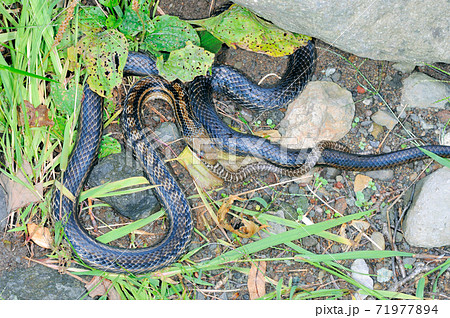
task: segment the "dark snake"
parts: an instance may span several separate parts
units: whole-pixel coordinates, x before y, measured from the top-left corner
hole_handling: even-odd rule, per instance
[[[300,48],[290,56],[286,72],[276,87],[264,88],[256,85],[235,69],[222,65],[213,66],[211,76],[198,76],[187,88],[187,97],[180,83],[170,83],[159,77],[154,60],[142,53],[129,52],[124,71],[124,76],[150,76],[134,84],[125,101],[122,120],[122,126],[128,145],[132,147],[150,183],[158,185],[155,189],[166,210],[170,225],[166,237],[154,247],[127,249],[102,244],[90,236],[78,220],[78,198],[88,175],[95,163],[102,133],[102,111],[103,99],[86,85],[80,110],[78,136],[60,185],[54,188],[52,207],[56,221],[61,221],[65,235],[79,259],[89,266],[109,272],[133,274],[156,271],[176,261],[185,251],[190,241],[193,224],[189,204],[183,192],[171,175],[155,149],[155,143],[146,133],[141,118],[141,106],[146,98],[163,98],[172,105],[177,121],[187,140],[206,134],[217,148],[241,155],[250,155],[264,159],[265,163],[251,165],[236,173],[227,172],[215,163],[207,165],[228,180],[232,181],[245,178],[259,171],[271,171],[288,175],[300,175],[316,165],[330,166],[342,169],[363,171],[383,169],[422,159],[428,158],[418,147],[377,155],[361,155],[349,153],[346,148],[336,143],[326,141],[311,149],[295,150],[281,148],[260,137],[236,132],[223,123],[218,116],[213,105],[212,91],[216,91],[242,105],[258,110],[283,107],[298,95],[308,82],[314,70],[316,53],[313,41],[309,41],[306,46]],[[421,147],[442,157],[450,157],[450,146],[428,145]]]

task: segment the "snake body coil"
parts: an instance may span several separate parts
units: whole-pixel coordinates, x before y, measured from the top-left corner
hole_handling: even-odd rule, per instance
[[[284,106],[301,92],[313,73],[316,54],[313,41],[297,50],[289,59],[288,69],[276,87],[270,88],[262,88],[254,84],[239,72],[227,66],[213,66],[212,76],[196,78],[188,88],[189,104],[183,96],[183,90],[178,84],[172,85],[154,75],[158,74],[154,60],[144,54],[130,52],[124,70],[124,75],[143,76],[151,76],[151,81],[139,81],[130,92],[125,103],[122,121],[123,130],[129,144],[135,152],[150,182],[159,186],[155,188],[166,209],[170,224],[166,237],[155,246],[137,249],[125,249],[104,245],[88,235],[79,222],[77,215],[78,198],[87,177],[95,162],[102,133],[102,98],[85,86],[79,118],[79,135],[61,182],[62,187],[54,187],[52,206],[56,220],[62,220],[65,234],[79,258],[87,264],[104,271],[120,273],[138,273],[154,271],[165,267],[180,257],[189,243],[193,226],[189,205],[183,193],[157,154],[150,140],[142,133],[143,125],[140,119],[140,106],[147,95],[165,99],[174,107],[174,111],[183,132],[188,137],[204,129],[218,148],[244,155],[251,155],[267,160],[265,166],[271,171],[279,170],[287,175],[301,173],[317,164],[352,170],[372,170],[384,168],[427,157],[417,148],[406,149],[394,153],[369,156],[362,156],[349,153],[334,142],[322,142],[317,148],[302,150],[287,150],[280,151],[280,147],[260,138],[235,132],[221,122],[213,107],[212,90],[223,93],[238,103],[253,109],[271,109]],[[443,157],[450,157],[450,147],[440,146],[425,146],[424,148]],[[257,170],[259,166],[247,168],[247,175]],[[70,192],[75,200],[65,193],[62,189]],[[227,179],[235,180],[236,174]]]

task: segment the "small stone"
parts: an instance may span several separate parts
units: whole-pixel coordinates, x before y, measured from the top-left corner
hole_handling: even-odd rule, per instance
[[[380,125],[376,123],[373,124],[373,130],[372,128],[371,135],[376,139],[377,139],[379,134],[384,132],[384,128]]]
[[[268,221],[268,223],[269,227],[267,228],[268,232],[274,234],[278,234],[282,233],[286,231],[286,226],[283,225],[276,222],[274,222]],[[283,210],[278,210],[277,212],[271,214],[284,219],[285,218]],[[262,238],[265,238],[270,236],[270,234],[269,234],[264,231],[261,231],[259,232]]]
[[[363,100],[363,104],[367,106],[371,105],[373,103],[373,99],[371,98],[367,98]]]
[[[385,268],[381,268],[377,270],[377,281],[381,283],[387,282],[391,280],[393,272],[392,271]]]
[[[284,118],[280,123],[279,127],[285,130],[285,134],[281,141],[282,145],[289,148],[300,149],[314,146],[319,140],[332,140],[336,141],[346,135],[350,129],[354,116],[355,106],[353,100],[349,91],[332,82],[320,82],[311,82],[306,86],[301,95],[297,98],[289,105]]]
[[[391,130],[392,129],[393,129],[398,122],[398,120],[391,114],[385,111],[380,110],[375,113],[371,118],[373,121],[379,125],[386,127]]]
[[[393,179],[394,175],[394,171],[390,169],[387,169],[383,170],[371,171],[365,172],[365,176],[366,175],[374,179],[385,181],[389,181]]]
[[[372,290],[373,290],[374,284],[373,280],[372,279],[369,275],[369,268],[364,259],[356,259],[352,264],[351,266],[352,274],[351,273],[352,278],[359,282],[359,283]],[[363,295],[359,293],[356,293],[358,294],[354,296],[358,299],[364,299],[368,296],[367,295]]]
[[[310,248],[316,245],[317,244],[317,240],[313,237],[311,236],[307,236],[302,239],[302,243],[304,247],[309,248]]]
[[[335,73],[336,72],[336,68],[332,67],[331,68],[327,68],[325,72],[325,76],[329,77]]]
[[[384,250],[385,248],[385,240],[383,234],[379,232],[373,232],[371,236],[372,241],[372,248],[375,250]]]
[[[331,75],[331,80],[332,78],[333,82],[338,82],[341,78],[341,73],[340,71],[336,71],[335,73]]]
[[[364,94],[366,91],[367,90],[359,85],[357,87],[357,93],[362,94]]]
[[[99,186],[106,183],[125,179],[131,177],[144,176],[143,171],[138,162],[133,157],[131,151],[124,151],[120,153],[111,155],[101,159],[98,164],[94,166],[87,183],[91,187]],[[102,201],[106,202],[118,212],[123,215],[131,219],[136,220],[147,216],[158,211],[161,207],[152,189],[147,190],[124,195],[107,197],[102,198]]]

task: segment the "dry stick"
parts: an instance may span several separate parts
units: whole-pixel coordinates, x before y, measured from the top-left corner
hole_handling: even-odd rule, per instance
[[[412,272],[411,274],[406,277],[402,280],[392,285],[389,289],[389,291],[396,291],[403,285],[412,280],[420,274],[426,272],[427,272],[433,269],[431,266],[419,264]]]

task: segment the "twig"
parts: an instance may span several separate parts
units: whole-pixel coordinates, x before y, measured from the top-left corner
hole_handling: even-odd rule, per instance
[[[399,288],[415,278],[422,273],[427,272],[433,269],[433,267],[426,265],[422,264],[418,264],[416,268],[411,272],[411,274],[406,277],[402,280],[392,285],[389,289],[389,291],[397,291]]]

